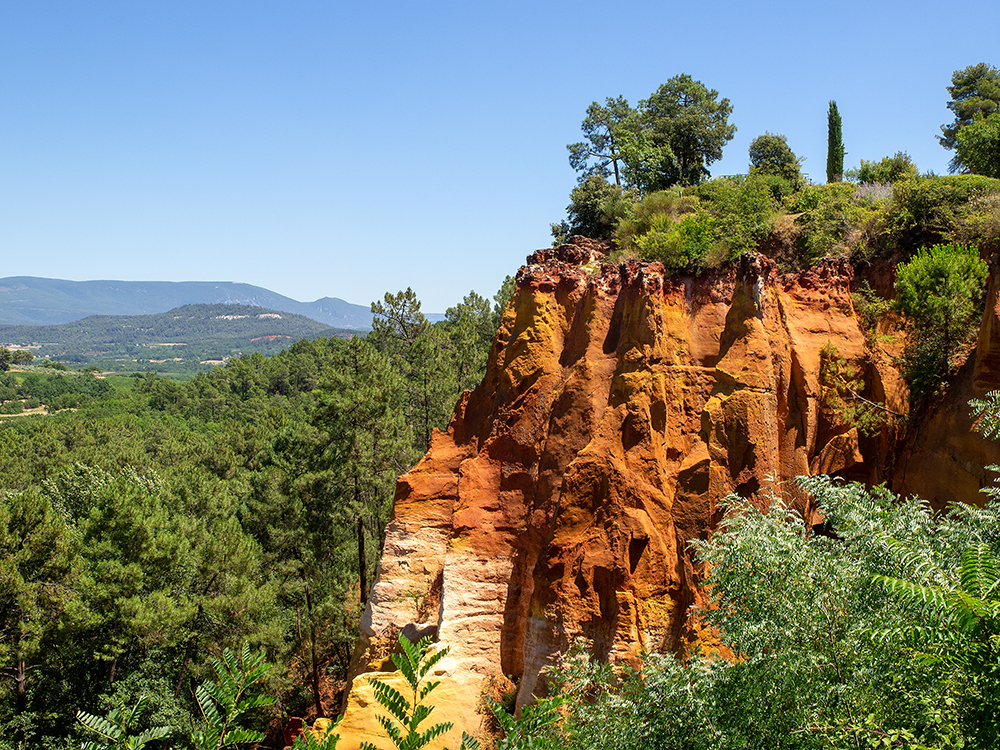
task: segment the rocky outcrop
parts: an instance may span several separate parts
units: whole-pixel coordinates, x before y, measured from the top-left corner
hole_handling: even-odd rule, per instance
[[[836,473],[872,482],[892,480],[891,451],[899,436],[888,430],[866,437],[823,406],[820,376],[821,351],[828,344],[866,375],[864,395],[903,413],[907,392],[887,356],[868,353],[850,301],[851,267],[829,264],[795,276],[781,276],[767,258],[746,255],[731,273],[693,278],[668,275],[658,263],[605,264],[603,246],[576,238],[573,244],[534,253],[518,274],[516,295],[504,313],[483,383],[460,401],[446,433],[435,433],[425,458],[399,481],[384,553],[364,618],[341,735],[344,748],[367,739],[382,747],[366,676],[393,669],[387,657],[398,632],[430,633],[452,650],[438,666],[434,721],[453,721],[457,727],[439,743],[457,748],[461,731],[479,728],[478,698],[491,676],[509,675],[517,684],[520,704],[545,689],[545,668],[577,638],[583,638],[600,658],[628,661],[647,651],[680,651],[697,641],[712,648],[712,636],[687,615],[704,597],[697,584],[702,573],[686,549],[691,539],[705,538],[720,518],[719,502],[732,492],[758,497],[769,484],[812,472]],[[806,497],[798,499],[802,512],[811,513]]]

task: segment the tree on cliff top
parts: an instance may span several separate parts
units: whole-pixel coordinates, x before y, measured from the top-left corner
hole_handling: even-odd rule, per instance
[[[844,173],[844,160],[845,152],[842,136],[842,121],[836,101],[830,100],[828,111],[828,149],[826,173],[828,183],[840,182]]]
[[[606,108],[593,102],[582,125],[587,141],[569,145],[571,166],[581,173],[581,182],[594,174],[605,178],[614,173],[616,186],[626,185],[645,193],[668,188],[676,184],[695,185],[711,175],[706,167],[721,158],[724,145],[735,136],[736,127],[727,123],[733,108],[727,98],[719,99],[717,90],[711,90],[685,73],[669,79],[634,110],[624,98],[608,99]]]
[[[735,136],[736,126],[727,122],[733,108],[727,98],[718,99],[718,91],[710,89],[685,73],[672,78],[658,88],[650,97],[639,104],[641,125],[644,132],[648,133],[653,147],[668,147],[674,159],[660,161],[655,180],[651,180],[651,189],[665,189],[676,184],[694,185],[711,176],[707,166],[722,158],[722,148]]]
[[[961,69],[952,74],[952,85],[947,87],[951,99],[946,106],[956,115],[953,122],[941,126],[942,135],[937,138],[942,146],[954,151],[958,144],[958,136],[960,131],[971,124],[976,113],[987,116],[996,111],[1000,105],[1000,70],[984,62]],[[958,152],[949,163],[949,170],[953,172],[966,171],[969,167]]]
[[[567,145],[571,166],[580,173],[581,182],[593,176],[604,178],[614,175],[616,185],[621,186],[620,168],[621,155],[618,143],[620,132],[636,129],[635,111],[624,97],[619,96],[615,98],[607,97],[605,107],[594,101],[587,109],[587,115],[581,126],[587,140]]]
[[[786,136],[768,132],[753,139],[749,148],[750,168],[750,174],[773,175],[783,178],[796,185],[802,182],[801,167],[802,159],[796,156],[788,145]]]
[[[995,111],[986,116],[976,112],[971,123],[960,130],[957,136],[956,156],[970,172],[995,178],[1000,178],[1000,111]]]

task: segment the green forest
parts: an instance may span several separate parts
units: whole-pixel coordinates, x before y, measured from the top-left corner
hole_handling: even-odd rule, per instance
[[[272,663],[262,688],[278,702],[252,716],[250,729],[268,733],[288,715],[328,715],[335,710],[356,636],[358,618],[373,578],[397,475],[411,467],[426,448],[432,428],[445,428],[458,395],[481,380],[499,312],[513,288],[509,279],[493,303],[473,293],[447,312],[445,322],[429,324],[411,290],[389,296],[372,306],[378,314],[373,332],[364,338],[301,340],[276,356],[245,355],[183,383],[147,374],[98,378],[91,374],[60,371],[3,373],[0,391],[6,402],[39,404],[48,415],[7,417],[0,423],[0,640],[0,747],[79,747],[88,733],[75,717],[80,709],[99,716],[147,695],[141,720],[151,726],[170,725],[192,736],[199,726],[196,687],[214,675],[210,661],[225,649],[265,651]]]
[[[181,383],[148,372],[102,378],[80,370],[88,353],[64,354],[77,370],[16,366],[9,351],[0,390],[0,750],[126,747],[279,747],[286,716],[334,717],[391,511],[395,480],[424,454],[433,429],[444,429],[460,394],[480,383],[502,311],[514,292],[510,276],[491,301],[473,292],[431,325],[411,289],[375,301],[372,333],[348,339],[307,335],[281,352],[243,354]],[[564,655],[550,694],[515,716],[506,697],[492,702],[496,748],[983,748],[996,746],[1000,725],[1000,521],[995,504],[954,507],[936,515],[921,500],[895,498],[887,491],[817,477],[800,479],[828,521],[819,533],[785,505],[786,488],[772,487],[769,510],[733,497],[716,535],[695,547],[698,560],[708,563],[714,608],[701,614],[720,635],[722,654],[650,655],[638,672],[597,663],[581,648]],[[989,262],[1000,248],[1000,70],[982,63],[954,73],[941,144],[955,152],[954,175],[922,174],[903,151],[845,170],[840,114],[834,101],[826,114],[830,145],[825,184],[811,184],[783,135],[766,133],[752,141],[747,175],[712,178],[709,169],[735,130],[728,101],[688,75],[676,76],[634,108],[620,96],[587,108],[583,141],[569,145],[570,163],[580,174],[564,219],[551,227],[557,244],[577,234],[608,241],[611,262],[652,261],[677,274],[725,273],[745,251],[763,252],[789,271],[831,261],[852,263],[857,271],[856,306],[874,341],[890,318],[907,329],[902,363],[917,412],[941,390],[969,351],[981,314]],[[969,405],[985,438],[1000,437],[1000,393]],[[415,699],[405,707],[386,694],[384,706],[403,723],[428,719]],[[894,289],[866,285],[865,268],[895,269]],[[425,650],[406,646],[416,696]],[[297,740],[297,747],[334,747],[334,736]],[[422,747],[430,735],[415,733],[398,747]],[[432,706],[434,689],[424,684],[418,699]]]

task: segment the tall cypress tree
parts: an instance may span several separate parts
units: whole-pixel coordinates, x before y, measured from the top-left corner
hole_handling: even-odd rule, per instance
[[[828,182],[841,182],[844,170],[843,166],[845,153],[842,137],[842,128],[841,117],[836,102],[832,99],[829,103],[828,116],[828,152],[826,172]]]

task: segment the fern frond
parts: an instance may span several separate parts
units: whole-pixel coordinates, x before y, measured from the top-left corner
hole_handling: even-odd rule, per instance
[[[996,592],[1000,583],[1000,566],[996,557],[990,553],[989,547],[981,542],[971,546],[963,555],[959,573],[962,589],[967,593],[980,599],[988,599]]]
[[[440,685],[440,681],[431,681],[424,685],[420,690],[418,696],[418,700],[422,700],[434,689]]]
[[[469,735],[465,732],[463,732],[460,750],[480,750],[480,745],[477,740]]]
[[[1000,390],[995,390],[986,394],[985,399],[973,399],[968,402],[972,410],[972,416],[975,422],[973,429],[988,439],[1000,439]]]
[[[221,747],[228,745],[232,745],[256,743],[262,741],[265,737],[264,733],[243,728],[234,728],[225,734]]]
[[[132,747],[138,750],[150,742],[168,738],[173,732],[171,727],[162,726],[149,729],[130,739]]]
[[[384,716],[379,716],[377,721],[382,725],[384,730],[397,747],[402,747],[402,736],[400,728],[395,724],[393,724],[391,718]]]
[[[221,725],[222,719],[217,708],[213,693],[210,691],[209,686],[215,688],[214,684],[210,682],[206,682],[197,686],[196,691],[196,699],[200,710],[204,720],[211,726]]]
[[[438,662],[446,656],[449,650],[447,647],[438,651],[425,659],[421,664],[419,674],[420,679],[424,678]]]
[[[419,735],[416,747],[422,748],[441,735],[451,730],[454,726],[452,722],[445,722],[434,725]]]
[[[142,695],[130,709],[126,709],[126,713],[123,715],[121,725],[125,728],[129,727],[135,722],[136,718],[140,716],[145,712],[150,700],[148,696]]]
[[[415,692],[419,681],[417,672],[420,662],[426,650],[423,639],[416,644],[412,644],[404,635],[400,634],[399,641],[404,653],[391,655],[391,659],[407,681],[411,689]]]
[[[369,681],[376,699],[380,705],[391,713],[401,724],[406,725],[411,709],[411,704],[403,695],[389,684],[370,677]]]
[[[112,742],[117,743],[124,737],[124,731],[118,726],[112,723],[105,718],[94,715],[84,711],[77,711],[77,720],[87,729],[103,737]]]
[[[408,727],[411,731],[415,731],[418,726],[429,716],[433,709],[433,707],[422,704],[420,704],[415,707],[408,723]]]
[[[872,577],[873,582],[882,586],[891,594],[913,605],[930,614],[940,614],[948,609],[947,592],[935,586],[925,586],[886,576],[876,575]]]

